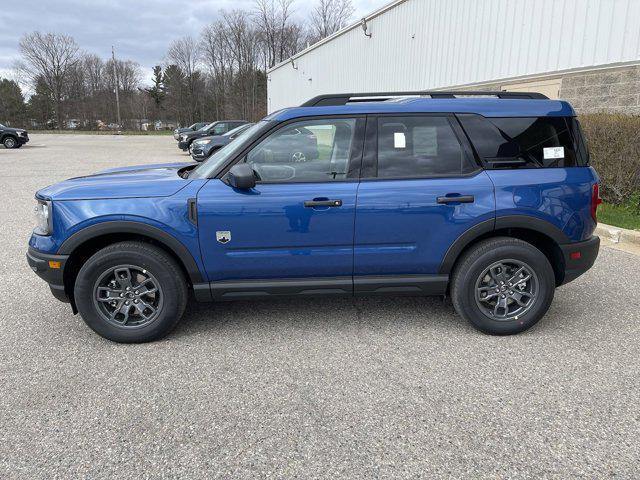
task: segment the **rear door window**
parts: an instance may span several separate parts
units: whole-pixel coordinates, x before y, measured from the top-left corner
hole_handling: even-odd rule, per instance
[[[561,117],[486,118],[478,115],[460,115],[459,118],[478,153],[490,167],[504,168],[567,167],[586,165],[586,154],[580,150],[575,138],[576,129],[573,118]]]
[[[377,176],[383,178],[416,178],[436,176],[460,175],[474,169],[454,131],[447,117],[427,116],[409,116],[405,117],[378,117]]]

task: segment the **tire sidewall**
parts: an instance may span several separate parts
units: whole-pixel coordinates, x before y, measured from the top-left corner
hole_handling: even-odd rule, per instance
[[[3,140],[3,145],[8,149],[16,148],[17,143],[18,144],[17,140],[10,136]],[[11,144],[11,145],[8,144],[12,143]]]
[[[474,326],[484,332],[499,335],[506,335],[521,332],[536,324],[544,315],[548,309],[553,299],[555,288],[555,277],[552,268],[544,254],[532,246],[528,248],[520,245],[504,245],[497,248],[481,254],[471,261],[465,271],[461,272],[462,278],[457,292],[460,296],[460,305],[463,315],[472,322]],[[538,293],[533,306],[516,320],[499,321],[491,319],[483,313],[476,303],[475,293],[476,283],[481,274],[490,264],[508,259],[520,260],[534,270],[538,280]]]
[[[177,278],[168,267],[152,256],[126,250],[122,251],[98,252],[85,263],[78,274],[74,289],[74,298],[79,312],[87,325],[100,335],[113,341],[126,343],[150,341],[161,337],[173,329],[183,312],[184,307],[179,300],[181,278]],[[105,271],[115,266],[128,264],[137,266],[147,270],[156,278],[162,290],[163,299],[162,308],[158,316],[151,323],[137,327],[119,327],[109,323],[100,316],[93,301],[94,287],[97,280]]]

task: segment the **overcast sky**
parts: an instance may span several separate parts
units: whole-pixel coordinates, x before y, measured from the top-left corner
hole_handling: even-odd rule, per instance
[[[0,76],[13,78],[12,66],[18,55],[17,49],[19,38],[25,33],[33,31],[64,33],[73,36],[82,49],[107,58],[110,54],[111,44],[115,46],[118,57],[138,61],[149,73],[153,66],[161,62],[169,44],[174,39],[188,34],[198,36],[203,26],[215,20],[222,9],[252,9],[253,0],[21,0],[17,2],[2,0],[0,4],[9,2],[8,8],[0,6]],[[352,0],[357,9],[353,19],[361,17],[386,4],[390,0]],[[304,19],[308,6],[315,0],[293,0],[297,16]]]

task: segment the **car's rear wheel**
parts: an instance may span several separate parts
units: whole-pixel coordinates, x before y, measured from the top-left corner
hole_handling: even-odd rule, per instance
[[[451,296],[456,311],[480,330],[486,333],[501,335],[518,333],[527,329],[536,324],[546,313],[553,299],[555,288],[555,278],[553,270],[546,256],[532,245],[519,239],[500,237],[485,240],[470,248],[457,263],[451,282]]]
[[[79,271],[74,288],[74,298],[79,311],[87,325],[103,337],[117,342],[130,343],[151,341],[164,337],[177,325],[185,309],[187,298],[187,289],[183,274],[173,258],[157,247],[139,242],[122,242],[104,248],[89,258]]]
[[[3,146],[4,144],[5,148],[10,149],[17,148],[18,144],[17,140],[11,136],[7,136],[3,141]]]
[[[300,151],[296,151],[291,154],[290,158],[293,163],[299,163],[306,162],[307,160],[307,156],[304,152]]]

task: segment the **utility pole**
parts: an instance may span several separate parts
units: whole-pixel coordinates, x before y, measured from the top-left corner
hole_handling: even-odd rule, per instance
[[[117,112],[117,123],[121,129],[120,101],[119,103],[119,83],[117,73],[114,48],[112,45],[113,73],[115,82],[115,92]]]

